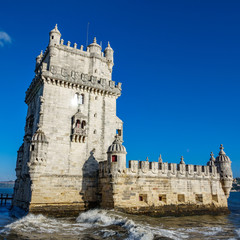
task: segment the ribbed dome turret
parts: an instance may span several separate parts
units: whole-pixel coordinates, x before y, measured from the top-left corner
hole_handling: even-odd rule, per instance
[[[115,138],[114,143],[113,141],[112,145],[109,146],[107,153],[115,152],[115,153],[117,152],[122,153],[126,153],[126,148],[122,145],[122,141],[118,135],[116,135]]]
[[[222,143],[220,146],[220,150],[219,155],[220,156],[216,157],[216,163],[221,162],[229,162],[230,160],[230,159],[226,154],[223,149],[224,149]]]
[[[215,160],[214,155],[212,151],[210,155],[211,156],[208,162],[207,163],[208,166],[214,166],[215,164],[216,158]]]
[[[43,131],[39,128],[35,133],[32,138],[32,142],[45,142],[46,144],[47,140],[47,139]]]

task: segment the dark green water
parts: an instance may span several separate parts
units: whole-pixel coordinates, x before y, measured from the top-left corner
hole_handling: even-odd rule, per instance
[[[230,194],[229,203],[229,208],[231,212],[229,215],[217,216],[206,215],[202,216],[176,217],[168,217],[156,218],[145,216],[141,216],[129,215],[113,211],[109,211],[96,209],[81,213],[78,218],[51,218],[40,215],[29,215],[19,219],[15,219],[9,215],[9,211],[7,207],[0,207],[0,239],[66,239],[95,240],[120,240],[124,239],[133,240],[185,239],[240,239],[240,192],[234,192]]]

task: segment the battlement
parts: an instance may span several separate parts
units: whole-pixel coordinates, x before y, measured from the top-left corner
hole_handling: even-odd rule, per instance
[[[35,71],[36,75],[26,93],[25,103],[28,103],[37,91],[43,82],[68,88],[74,88],[78,90],[89,91],[100,94],[105,94],[117,97],[121,95],[122,83],[115,84],[115,81],[112,81],[113,55],[113,50],[109,44],[102,53],[102,47],[97,42],[96,37],[91,45],[88,45],[85,52],[82,44],[79,49],[75,42],[72,47],[70,41],[68,41],[66,46],[56,25],[54,29],[48,34],[50,35],[49,44],[43,54],[42,51],[38,57],[37,55]]]
[[[115,85],[115,81],[105,79],[101,78],[98,78],[94,76],[82,73],[75,72],[68,69],[63,69],[55,66],[54,70],[54,74],[49,71],[43,71],[41,75],[34,78],[26,92],[25,101],[27,103],[30,101],[37,91],[40,83],[44,82],[55,85],[67,88],[73,88],[82,90],[86,91],[90,91],[99,94],[105,94],[118,97],[121,95],[122,85],[121,81],[116,84]]]
[[[105,62],[106,62],[110,61],[107,59],[106,52],[102,51],[101,50],[99,55],[99,51],[93,52],[95,51],[91,51],[90,53],[90,46],[86,47],[86,50],[84,50],[84,46],[82,44],[79,49],[78,47],[77,49],[77,43],[73,43],[75,44],[72,46],[70,41],[67,42],[67,45],[64,45],[64,41],[62,38],[59,45],[54,45],[53,47],[73,54],[77,54],[82,56],[85,57],[95,57],[100,59]],[[39,65],[42,63],[49,52],[49,46],[45,49],[44,54],[42,51],[41,53],[38,57],[39,61]]]
[[[130,160],[129,163],[129,168],[126,168],[125,174],[132,176],[137,176],[142,177],[140,176],[159,177],[167,177],[186,178],[205,179],[207,178],[220,179],[220,175],[216,166],[193,165],[185,164],[168,163],[150,162],[146,161]],[[116,163],[111,163],[111,170],[106,161],[99,163],[99,173],[100,177],[106,177],[110,172],[113,174],[119,172],[115,168]]]

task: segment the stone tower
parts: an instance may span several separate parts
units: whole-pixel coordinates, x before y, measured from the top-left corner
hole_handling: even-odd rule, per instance
[[[118,131],[118,139],[122,140],[122,122],[116,115],[116,100],[121,94],[121,83],[116,84],[112,81],[113,51],[109,44],[103,53],[96,39],[84,51],[82,46],[78,49],[76,42],[72,47],[69,41],[65,45],[57,26],[49,33],[49,44],[45,51],[36,58],[35,76],[26,93],[25,101],[28,106],[26,121],[24,141],[18,152],[16,171],[17,178],[14,191],[14,205],[33,212],[44,211],[79,211],[98,204],[99,200],[98,191],[98,181],[97,174],[99,162],[107,159],[107,151]]]

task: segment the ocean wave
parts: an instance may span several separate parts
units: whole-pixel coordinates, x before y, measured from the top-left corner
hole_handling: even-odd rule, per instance
[[[235,231],[240,239],[240,228],[238,229],[235,230]]]
[[[178,240],[195,238],[214,239],[212,238],[220,235],[227,230],[220,226],[203,226],[181,227],[181,228],[170,225],[161,224],[161,221],[156,218],[154,219],[146,217],[146,221],[139,216],[133,216],[116,212],[111,210],[94,209],[79,214],[79,216],[75,219],[71,218],[54,218],[38,215],[30,214],[4,227],[0,234],[8,235],[9,234],[15,234],[22,237],[24,239],[49,239],[49,236],[55,236],[51,239],[85,239],[88,237],[93,237],[98,236],[98,239],[103,239],[110,240],[108,239],[141,240],[167,239]],[[240,237],[240,229],[235,229],[229,237]],[[33,233],[36,238],[31,238]]]
[[[181,231],[183,231],[191,233],[200,233],[204,235],[205,236],[212,236],[218,234],[218,233],[223,231],[222,227],[195,227],[193,228],[188,228],[186,229],[182,228]]]
[[[31,232],[40,233],[50,233],[50,234],[62,232],[63,228],[64,230],[63,235],[74,235],[90,227],[92,227],[88,224],[76,224],[62,220],[58,219],[52,218],[47,217],[40,214],[41,215],[39,215],[30,214],[8,225],[6,225],[3,231],[6,233],[15,232],[24,234],[25,233],[27,234]]]
[[[77,219],[77,222],[88,223],[89,223],[101,226],[105,226],[116,225],[120,226],[128,231],[129,235],[126,239],[127,240],[152,240],[155,236],[149,231],[142,226],[134,223],[133,221],[126,218],[123,218],[115,214],[115,213],[104,210],[94,209],[95,210],[90,210],[84,213],[81,213]]]

